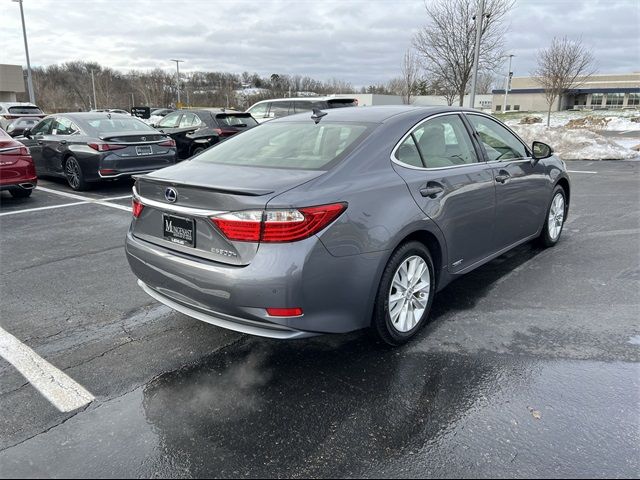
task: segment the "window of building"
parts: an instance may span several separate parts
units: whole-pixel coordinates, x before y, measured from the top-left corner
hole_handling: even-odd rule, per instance
[[[514,105],[514,111],[519,111],[520,109],[520,105]]]
[[[501,111],[501,107],[503,106],[499,105],[496,105],[496,111]]]
[[[618,108],[622,107],[624,99],[624,93],[608,93],[607,95],[606,102],[606,106],[610,108]]]
[[[640,93],[630,93],[628,94],[628,98],[627,105],[630,106],[639,106],[640,104]]]
[[[599,107],[603,104],[602,103],[604,97],[604,94],[600,93],[593,93],[591,97],[591,106],[594,107]]]
[[[504,111],[510,111],[511,109],[511,105],[507,104],[509,105],[506,105],[506,110]]]

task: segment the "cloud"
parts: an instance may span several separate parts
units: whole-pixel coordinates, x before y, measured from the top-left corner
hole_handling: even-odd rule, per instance
[[[175,66],[168,59],[179,57],[187,61],[180,66],[184,71],[211,70],[242,72],[304,74],[320,79],[341,78],[358,86],[385,81],[399,75],[401,58],[413,35],[426,21],[423,0],[384,1],[380,0],[264,1],[235,0],[230,2],[149,0],[56,0],[24,0],[32,65],[45,65],[78,59],[93,60],[121,70],[160,68],[172,71]],[[638,68],[638,25],[640,21],[640,8],[636,0],[601,1],[563,0],[520,0],[509,16],[510,25],[506,35],[506,46],[514,55],[514,71],[516,75],[527,75],[534,68],[536,50],[548,44],[553,36],[581,37],[594,51],[601,72],[625,72]],[[3,0],[2,12],[3,42],[0,63],[25,63],[18,4]]]

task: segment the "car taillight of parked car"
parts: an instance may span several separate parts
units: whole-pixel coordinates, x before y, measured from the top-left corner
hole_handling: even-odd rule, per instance
[[[176,145],[176,144],[175,140],[171,139],[168,139],[158,144],[159,146],[166,147],[175,147]]]
[[[294,209],[272,210],[252,210],[227,213],[210,218],[211,220],[229,240],[235,241],[252,242],[278,243],[298,241],[309,237],[317,233],[338,217],[347,207],[347,203],[336,203],[332,204]]]
[[[235,134],[239,132],[238,131],[232,130],[226,130],[218,128],[214,129],[214,131],[217,135],[221,137],[230,136]]]
[[[101,152],[117,150],[126,148],[128,146],[126,145],[117,144],[99,143],[89,143],[88,146],[97,151]]]
[[[142,212],[144,208],[144,206],[142,203],[135,199],[133,199],[132,202],[132,213],[134,218],[138,218]]]
[[[4,149],[0,149],[0,155],[21,156],[29,156],[30,152],[28,148],[24,146],[17,146],[12,148]]]

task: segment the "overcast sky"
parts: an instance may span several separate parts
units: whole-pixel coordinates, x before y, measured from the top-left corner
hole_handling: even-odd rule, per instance
[[[303,74],[320,79],[339,78],[360,86],[385,81],[398,75],[403,52],[410,46],[412,36],[426,21],[423,0],[263,0],[259,1],[237,0],[217,1],[191,0],[23,0],[32,65],[46,65],[73,60],[93,60],[120,70],[162,68],[173,71],[172,58],[184,59],[181,71],[212,70],[239,73],[246,71],[267,75],[274,73]],[[640,0],[517,0],[506,26],[506,47],[515,55],[513,69],[515,76],[527,76],[534,66],[536,50],[547,45],[553,35],[580,37],[594,51],[600,73],[640,71]],[[18,4],[7,0],[0,0],[1,49],[0,63],[25,64]]]

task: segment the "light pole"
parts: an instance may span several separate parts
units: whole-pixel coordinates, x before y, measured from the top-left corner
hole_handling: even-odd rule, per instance
[[[484,0],[479,0],[479,7],[475,17],[476,25],[476,34],[474,58],[474,63],[472,81],[470,93],[470,108],[474,108],[475,100],[475,95],[477,82],[481,41],[483,21],[485,16],[484,11]]]
[[[93,93],[93,97],[94,109],[97,109],[96,93],[94,75],[94,71],[92,68],[91,72],[92,86]]]
[[[504,114],[506,111],[507,102],[507,98],[512,76],[511,68],[512,58],[516,55],[510,54],[509,56],[509,60],[508,69],[505,82],[505,91],[503,101],[503,108],[502,110]]]
[[[177,74],[176,86],[177,88],[177,103],[180,104],[180,78],[179,63],[184,62],[184,60],[175,59],[171,59],[171,61],[176,62]],[[175,106],[179,108],[178,104]]]
[[[29,95],[29,100],[31,103],[35,103],[35,98],[32,79],[32,74],[31,70],[29,53],[24,15],[23,6],[22,0],[13,0],[11,1],[19,3],[21,16],[25,48],[27,65],[27,79]]]

